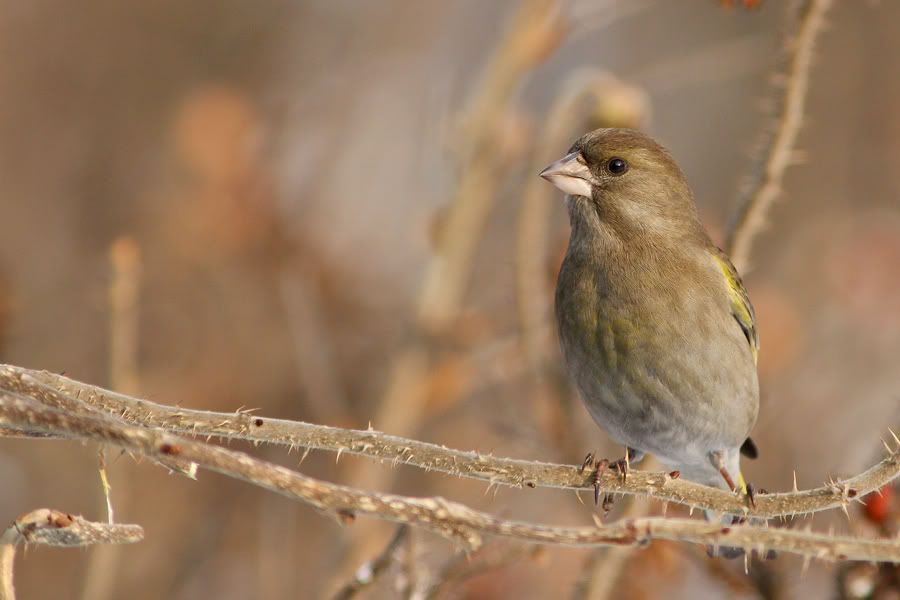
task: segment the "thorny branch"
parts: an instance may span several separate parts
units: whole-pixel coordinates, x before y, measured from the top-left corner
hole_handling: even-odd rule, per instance
[[[900,540],[869,540],[782,529],[770,529],[743,525],[728,527],[692,519],[646,518],[623,520],[610,525],[593,527],[559,527],[502,519],[438,497],[418,498],[366,491],[313,479],[284,467],[254,458],[244,453],[197,441],[178,437],[164,431],[128,425],[104,415],[70,414],[9,393],[0,392],[0,425],[53,432],[68,437],[105,443],[142,455],[159,458],[174,457],[195,463],[200,467],[282,494],[350,522],[358,512],[386,520],[419,526],[476,550],[485,536],[496,536],[534,543],[575,546],[620,545],[646,544],[653,539],[668,539],[714,546],[724,544],[762,551],[773,550],[815,558],[891,562],[900,562]],[[900,471],[900,451],[898,447],[881,464]],[[660,487],[679,481],[663,474]]]
[[[784,172],[794,159],[795,143],[802,124],[811,68],[816,40],[825,26],[825,16],[833,0],[806,0],[801,8],[795,27],[791,28],[786,37],[785,44],[784,71],[777,81],[779,94],[775,101],[773,126],[767,133],[763,146],[752,172],[737,201],[737,213],[730,227],[725,249],[740,273],[747,268],[753,240],[766,223],[766,215],[780,192]]]
[[[380,432],[352,430],[251,415],[245,412],[221,413],[177,408],[134,398],[50,373],[6,365],[0,368],[0,389],[15,395],[34,399],[70,414],[104,415],[138,426],[185,434],[332,451],[342,454],[352,454],[488,482],[492,485],[536,488],[593,489],[591,474],[575,466],[505,458],[447,448],[439,445],[388,435]],[[653,497],[657,500],[720,512],[766,518],[784,517],[844,507],[851,501],[882,487],[900,475],[900,464],[893,454],[859,475],[809,490],[757,495],[755,508],[748,506],[743,499],[724,491],[671,477],[667,473],[632,471],[624,481],[614,473],[605,474],[601,484],[605,492]],[[165,463],[188,464],[187,456],[156,456]],[[19,423],[18,430],[29,431],[27,425]],[[70,435],[63,431],[55,431],[57,435]]]
[[[72,547],[87,546],[97,544],[113,544],[134,543],[143,540],[143,530],[139,525],[99,523],[88,521],[81,517],[50,509],[38,509],[16,519],[0,537],[0,600],[14,600],[13,569],[16,546],[20,543]]]
[[[410,528],[406,525],[401,525],[395,532],[388,544],[378,556],[360,566],[354,574],[352,580],[346,584],[333,596],[333,600],[348,600],[357,595],[360,591],[374,583],[379,576],[387,570],[396,560],[409,536]]]

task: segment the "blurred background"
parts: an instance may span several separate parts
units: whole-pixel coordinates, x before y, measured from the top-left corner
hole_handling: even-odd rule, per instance
[[[168,404],[223,411],[257,407],[263,415],[380,431],[503,456],[578,464],[587,451],[622,454],[589,419],[564,376],[548,311],[569,228],[560,194],[535,175],[586,130],[609,125],[641,127],[669,147],[689,177],[707,227],[720,241],[767,118],[765,104],[782,58],[787,2],[762,1],[753,9],[712,0],[332,1],[3,1],[0,9],[0,361],[49,370]],[[860,471],[881,458],[887,426],[900,427],[900,168],[900,78],[893,76],[900,53],[900,3],[835,2],[819,44],[799,154],[744,276],[760,320],[762,406],[754,436],[762,456],[745,467],[749,480],[770,491],[809,487]],[[327,598],[392,537],[393,526],[361,518],[347,526],[283,498],[204,472],[196,482],[114,453],[107,456],[117,520],[143,524],[147,539],[138,545],[87,551],[37,549],[18,556],[16,582],[22,598]],[[702,548],[659,542],[635,553],[547,547],[539,551],[499,541],[468,557],[442,539],[416,530],[404,543],[403,556],[365,597],[526,598],[719,598],[897,597],[898,574],[876,566],[809,565],[791,557],[751,565],[708,559]],[[593,507],[570,492],[503,489],[349,457],[314,452],[303,462],[278,447],[247,450],[322,479],[413,495],[441,495],[499,515],[556,524],[591,524]],[[58,441],[0,440],[0,523],[42,506],[105,519],[95,446]],[[896,509],[889,500],[811,519],[813,528],[864,535],[896,533]],[[618,500],[612,519],[624,511],[661,512],[653,502]]]

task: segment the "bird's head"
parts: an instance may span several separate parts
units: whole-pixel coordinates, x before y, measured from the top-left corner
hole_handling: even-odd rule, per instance
[[[664,235],[672,231],[695,231],[699,225],[693,200],[689,187],[681,171],[669,153],[651,138],[635,130],[609,128],[596,130],[585,135],[575,142],[566,155],[543,170],[540,175],[568,195],[570,212],[574,224],[585,219],[623,230],[639,230],[645,233],[657,232]]]

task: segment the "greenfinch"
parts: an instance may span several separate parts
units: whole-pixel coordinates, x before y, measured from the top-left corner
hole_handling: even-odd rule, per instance
[[[623,470],[649,452],[690,481],[734,491],[749,492],[740,471],[740,453],[755,457],[757,450],[748,436],[758,416],[759,391],[756,367],[759,343],[754,311],[741,279],[726,254],[712,243],[699,219],[689,184],[669,152],[649,137],[637,131],[625,129],[598,129],[579,138],[564,157],[539,174],[564,192],[571,226],[570,242],[557,280],[555,311],[562,353],[568,370],[592,418],[626,449],[626,457],[612,464]]]

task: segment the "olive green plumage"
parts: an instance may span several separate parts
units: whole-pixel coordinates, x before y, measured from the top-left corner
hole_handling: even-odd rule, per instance
[[[633,130],[599,129],[577,140],[567,156],[540,174],[565,192],[572,234],[556,287],[556,315],[562,352],[569,371],[592,417],[618,442],[634,450],[637,458],[649,452],[686,478],[707,485],[728,488],[719,468],[724,467],[737,483],[740,478],[739,452],[756,420],[758,409],[756,358],[759,345],[753,308],[736,271],[725,254],[710,241],[698,218],[692,194],[682,172],[668,152],[650,138]]]

